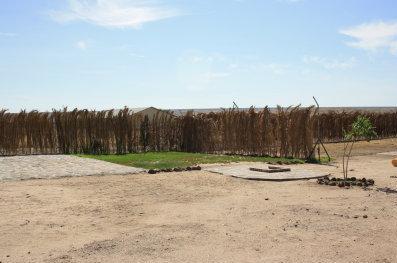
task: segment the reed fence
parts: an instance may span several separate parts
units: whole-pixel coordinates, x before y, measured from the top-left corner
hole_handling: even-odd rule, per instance
[[[363,113],[329,112],[316,115],[314,108],[291,107],[287,108],[278,107],[275,112],[265,108],[259,112],[252,108],[247,111],[241,111],[234,109],[225,110],[221,112],[204,114],[194,114],[190,112],[183,116],[176,116],[161,111],[150,117],[135,113],[129,109],[104,111],[73,110],[63,109],[44,113],[35,111],[15,113],[10,113],[5,110],[0,110],[0,156],[42,154],[77,154],[81,153],[92,154],[120,154],[150,151],[177,151],[230,154],[293,157],[300,158],[307,157],[313,144],[314,138],[320,136],[327,141],[341,140],[343,136],[343,129],[347,129],[359,114],[369,117],[376,128],[378,135],[382,137],[391,137],[397,135],[397,112],[387,113]],[[317,134],[317,121],[320,125],[320,134]]]
[[[393,112],[361,112],[363,111],[347,112],[343,111],[343,112],[330,111],[328,112],[319,114],[319,115],[314,117],[317,119],[313,122],[316,123],[319,121],[320,130],[319,128],[320,134],[317,134],[317,129],[314,130],[314,135],[316,139],[319,135],[325,142],[339,142],[343,140],[343,132],[349,130],[351,125],[358,116],[364,116],[369,118],[374,126],[376,131],[379,138],[388,138],[397,136],[397,111]]]

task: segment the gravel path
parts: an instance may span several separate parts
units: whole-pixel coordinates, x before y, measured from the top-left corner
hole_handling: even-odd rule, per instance
[[[0,181],[5,180],[20,180],[31,179],[54,178],[76,176],[109,175],[119,175],[139,173],[144,171],[144,169],[124,166],[102,161],[66,155],[39,155],[35,156],[0,157]]]

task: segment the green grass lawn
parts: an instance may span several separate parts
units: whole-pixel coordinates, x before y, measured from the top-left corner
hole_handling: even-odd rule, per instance
[[[149,169],[159,169],[180,167],[184,168],[188,166],[192,166],[202,164],[219,163],[240,162],[244,161],[257,162],[267,162],[274,163],[281,162],[286,164],[293,163],[303,163],[304,161],[300,159],[264,157],[256,157],[234,156],[196,153],[174,152],[149,152],[147,153],[143,153],[119,155],[77,155],[80,157],[91,158],[110,162],[118,164]]]

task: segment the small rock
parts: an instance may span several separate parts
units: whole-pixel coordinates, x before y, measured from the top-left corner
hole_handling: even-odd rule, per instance
[[[368,216],[367,215],[363,215],[363,218],[368,218]]]
[[[269,198],[265,198],[266,201],[270,199]]]
[[[151,169],[147,172],[150,174],[156,174],[156,170],[152,169]]]

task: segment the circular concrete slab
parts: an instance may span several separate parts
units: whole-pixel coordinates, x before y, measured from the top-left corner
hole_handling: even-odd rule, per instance
[[[290,167],[292,171],[275,173],[270,173],[254,171],[250,170],[250,168],[264,169],[264,170],[268,169],[268,165],[264,164],[252,164],[248,164],[228,165],[223,166],[209,167],[203,170],[211,172],[248,180],[273,181],[283,181],[306,180],[322,178],[330,175],[329,173],[304,170],[300,169],[296,166]]]

